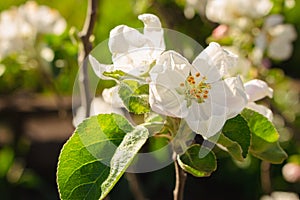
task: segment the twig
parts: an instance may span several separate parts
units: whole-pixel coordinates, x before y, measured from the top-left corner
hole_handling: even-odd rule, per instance
[[[271,181],[270,172],[270,166],[271,166],[269,162],[265,161],[262,161],[261,164],[261,183],[262,189],[265,194],[270,194],[272,191]]]
[[[91,94],[90,93],[89,89],[88,70],[88,62],[86,58],[92,49],[92,43],[90,40],[96,21],[98,5],[98,0],[88,0],[87,12],[84,25],[82,30],[79,34],[79,36],[82,42],[82,45],[79,52],[78,59],[78,61],[79,67],[82,63],[82,66],[79,73],[80,90],[82,105],[86,110],[85,116],[88,117],[90,113]]]
[[[146,198],[144,196],[140,187],[140,184],[136,176],[136,174],[130,173],[126,173],[126,178],[128,181],[130,189],[133,195],[135,200],[145,200]]]
[[[184,194],[184,189],[187,176],[186,174],[181,168],[178,163],[176,158],[177,156],[177,155],[174,151],[173,157],[175,166],[176,180],[175,187],[173,191],[174,198],[172,199],[177,200],[183,200]]]

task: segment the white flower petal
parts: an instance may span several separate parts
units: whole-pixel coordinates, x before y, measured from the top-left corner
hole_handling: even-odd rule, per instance
[[[161,27],[161,23],[158,17],[152,14],[141,14],[143,15],[139,15],[138,18],[140,20],[144,23],[144,34],[152,43],[151,47],[152,46],[156,48],[161,49],[161,51],[165,50],[165,46],[163,34],[164,34],[163,30]]]
[[[206,120],[196,121],[189,120],[188,122],[187,122],[190,128],[197,133],[207,138],[211,137],[215,135],[221,130],[224,125],[225,121],[224,116],[215,116]]]
[[[179,88],[181,83],[184,83],[186,79],[190,72],[191,66],[186,59],[179,54],[173,51],[167,51],[162,54],[157,61],[156,65],[152,69],[149,73],[151,78],[150,89],[150,105],[153,110],[159,113],[175,117],[183,117],[187,115],[186,102],[183,95],[180,95],[176,90],[176,88]]]
[[[241,77],[231,77],[233,78],[228,78],[223,81],[226,83],[225,90],[226,94],[227,112],[227,119],[229,119],[234,117],[238,114],[244,109],[248,102],[247,94],[246,93],[242,82],[240,78]]]
[[[109,48],[111,52],[113,55],[119,53],[125,53],[129,51],[134,48],[141,47],[147,42],[145,37],[137,30],[133,28],[129,27],[125,25],[119,25],[110,31],[109,42]]]
[[[185,119],[187,122],[190,128],[195,132],[207,138],[213,136],[219,132],[222,128],[223,127],[226,120],[226,108],[222,107],[219,107],[219,106],[212,103],[210,104],[206,104],[207,106],[206,107],[196,103],[197,102],[193,102],[189,113]],[[218,115],[213,115],[213,111],[218,113]],[[202,113],[204,113],[209,113],[206,115]]]
[[[261,105],[259,105],[253,102],[249,102],[247,105],[247,108],[251,109],[263,115],[267,118],[272,122],[273,118],[273,114],[271,110],[265,106]]]
[[[95,97],[92,101],[91,103],[91,107],[90,116],[101,114],[107,114],[114,113],[122,115],[124,115],[122,109],[118,108],[116,108],[114,104],[112,104],[105,102],[103,98],[99,97]]]
[[[255,39],[255,48],[261,49],[262,51],[266,48],[267,44],[267,34],[266,36],[265,32],[261,32]]]
[[[261,33],[256,39],[255,45],[259,48],[261,49],[262,53],[264,53],[266,49],[267,50],[268,56],[273,59],[278,60],[284,60],[288,59],[291,55],[293,50],[293,46],[292,43],[297,37],[297,33],[293,25],[289,24],[282,24],[284,19],[282,15],[272,15],[267,18],[266,19],[263,27]]]
[[[293,49],[292,42],[293,41],[297,38],[297,34],[293,25],[289,24],[281,24],[269,29],[268,32],[272,37],[272,39],[270,42],[268,50],[268,54],[271,58],[279,60],[284,60],[289,58],[292,54]]]
[[[245,90],[248,96],[248,100],[249,102],[253,102],[261,99],[267,96],[271,98],[273,97],[273,89],[269,87],[268,87],[267,83],[261,80],[255,79],[254,80],[248,81],[248,82],[244,84]]]
[[[213,42],[211,43],[210,43],[208,47],[203,50],[195,59],[192,64],[193,65],[194,65],[201,74],[207,77],[207,82],[209,83],[220,80],[224,75],[228,73],[228,68],[233,65],[234,65],[237,60],[237,56],[235,54],[231,53],[230,52],[223,49],[218,43]]]
[[[232,23],[233,16],[230,11],[231,11],[234,6],[234,4],[229,4],[231,3],[224,0],[209,0],[207,1],[206,10],[206,15],[208,19],[214,22],[229,24],[231,21]],[[229,11],[228,14],[225,14],[225,11]]]
[[[184,82],[187,77],[189,74],[192,67],[188,60],[178,53],[174,51],[166,51],[157,59],[156,64],[151,70],[149,73],[151,78],[154,82],[158,82],[156,81],[158,74],[162,77],[160,81],[163,81],[164,84],[169,84],[170,87],[178,87],[178,85],[174,85],[174,83],[169,81],[169,79],[173,77],[172,76],[168,76],[168,72],[174,71],[174,72],[178,74],[174,76],[177,78],[175,78],[180,85],[180,82]],[[161,76],[161,74],[165,74],[166,77]]]
[[[267,53],[270,58],[277,60],[284,60],[288,59],[292,55],[293,49],[293,48],[292,44],[288,42],[284,39],[285,40],[282,40],[278,38],[277,38],[270,42]]]
[[[289,24],[281,24],[269,29],[269,34],[273,37],[282,37],[282,41],[283,40],[287,42],[290,42],[296,39],[297,37],[297,33],[293,25]]]
[[[150,64],[149,62],[153,60],[150,56],[150,49],[145,46],[148,41],[146,37],[137,30],[130,27],[123,25],[121,25],[114,28],[110,33],[109,44],[109,48],[112,54],[112,58],[115,69],[119,69],[128,73],[136,68],[141,66],[143,62],[146,64]]]
[[[118,57],[113,58],[114,65],[114,69],[116,70],[120,70],[133,75],[138,76],[148,71],[151,63],[155,60],[152,54],[153,53],[157,52],[157,54],[161,54],[160,50],[159,52],[150,48],[145,47],[143,48],[135,49],[123,54],[118,54]]]
[[[206,11],[206,15],[208,19],[214,22],[220,23],[223,24],[233,24],[237,25],[240,20],[242,19],[249,18],[253,18],[253,19],[262,17],[268,14],[270,11],[273,5],[271,1],[269,0],[250,0],[252,1],[246,0],[208,0],[207,2]]]
[[[188,124],[193,131],[204,136],[208,138],[216,134],[220,131],[224,124],[226,120],[227,114],[227,110],[226,95],[225,84],[222,80],[211,85],[211,88],[207,98],[204,103],[197,103],[194,101],[192,102],[192,106],[187,109],[189,109],[189,113],[185,118]]]
[[[65,30],[67,26],[67,25],[66,21],[62,18],[58,20],[57,20],[55,24],[53,26],[53,33],[57,35],[58,35],[62,34]]]
[[[109,80],[113,79],[109,77],[103,75],[103,72],[112,72],[114,70],[112,65],[107,65],[99,63],[98,60],[97,60],[91,55],[89,55],[89,61],[93,69],[93,70],[98,77],[105,80]]]
[[[103,100],[108,104],[116,108],[120,108],[125,107],[122,100],[119,96],[118,92],[119,90],[119,86],[115,86],[111,88],[105,88],[102,93]]]
[[[50,33],[59,34],[63,33],[66,27],[66,22],[61,16],[58,11],[55,10],[43,5],[39,6],[36,2],[32,1],[28,1],[23,5],[19,7],[18,11],[24,20],[25,23],[25,21],[33,26],[37,31],[37,32],[44,33]]]
[[[183,97],[184,96],[180,95],[175,91],[163,86],[164,85],[154,84],[150,83],[149,100],[150,105],[152,110],[160,114],[166,115],[169,116],[182,118],[186,116],[188,113],[186,102]]]
[[[139,19],[143,21],[145,26],[143,35],[137,30],[132,28],[125,25],[121,25],[114,28],[110,33],[109,44],[109,48],[112,54],[112,58],[115,69],[119,69],[128,73],[138,76],[146,72],[149,68],[152,62],[156,60],[157,58],[165,49],[164,39],[163,34],[164,34],[158,17],[154,15],[150,14],[139,15]]]
[[[283,23],[284,19],[285,18],[281,15],[277,14],[273,15],[271,15],[267,17],[264,23],[263,28],[263,29],[267,29],[266,30],[282,23]]]
[[[159,19],[156,15],[145,13],[146,14],[142,14],[138,16],[138,19],[142,21],[144,24],[145,28],[161,28],[161,23]]]
[[[209,94],[208,101],[211,97],[211,103],[213,107],[212,110],[212,115],[221,115],[223,116],[225,111],[227,110],[227,99],[226,97],[227,93],[226,88],[227,86],[225,82],[223,81],[219,81],[211,84],[211,89],[209,90]]]
[[[252,3],[252,6],[254,3],[255,9],[254,13],[253,10],[249,9],[249,7],[245,9],[247,9],[247,10],[253,18],[257,18],[267,15],[269,13],[273,6],[273,3],[269,0],[257,0],[253,1],[247,1]]]

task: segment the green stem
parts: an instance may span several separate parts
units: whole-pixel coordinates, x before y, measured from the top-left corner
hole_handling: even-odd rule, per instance
[[[175,187],[173,191],[174,198],[172,199],[175,200],[183,200],[184,194],[184,189],[187,176],[185,172],[182,170],[178,163],[176,157],[177,159],[177,155],[174,151],[173,157],[175,166],[175,170],[176,178]]]
[[[155,134],[154,137],[159,138],[165,138],[169,140],[170,141],[172,141],[173,138],[169,135],[165,134]]]

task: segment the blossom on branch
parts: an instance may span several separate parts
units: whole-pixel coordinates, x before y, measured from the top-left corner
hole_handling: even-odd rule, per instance
[[[284,20],[283,16],[279,15],[272,15],[267,17],[261,31],[255,40],[254,57],[258,62],[262,60],[264,52],[266,51],[268,56],[273,59],[278,60],[285,60],[289,58],[292,54],[293,48],[292,42],[297,38],[297,32],[292,24],[283,24],[283,20]]]
[[[191,65],[188,60],[175,51],[166,51],[159,57],[155,65],[150,72],[150,105],[153,111],[161,114],[185,119],[190,128],[195,132],[205,137],[211,137],[221,130],[226,120],[235,116],[245,107],[248,101],[240,78],[232,78],[222,79],[227,72],[227,68],[231,66],[236,59],[236,56],[224,50],[216,43],[212,43],[196,57]]]
[[[106,65],[99,63],[96,59],[91,56],[89,58],[91,64],[96,74],[102,79],[110,79],[102,74],[105,72],[110,72],[118,70],[137,76],[141,75],[148,71],[151,65],[157,58],[165,49],[165,45],[163,35],[163,30],[161,27],[161,23],[158,17],[152,14],[142,14],[137,17],[144,23],[144,28],[142,33],[135,29],[124,25],[120,25],[111,30],[109,40],[109,49],[112,54],[113,65]]]
[[[270,0],[250,0],[252,1],[246,0],[208,0],[206,8],[206,15],[208,19],[214,22],[231,25],[231,24],[235,24],[239,25],[249,18],[254,19],[260,18],[267,15],[270,11],[273,5]]]
[[[53,34],[57,35],[62,34],[65,30],[66,26],[66,22],[64,18],[59,14],[59,12],[46,6],[39,6],[36,2],[32,1],[28,1],[24,4],[19,7],[12,7],[11,9],[4,11],[0,13],[0,59],[5,57],[12,53],[18,52],[26,50],[31,51],[34,47],[34,43],[36,42],[36,38],[38,34]]]

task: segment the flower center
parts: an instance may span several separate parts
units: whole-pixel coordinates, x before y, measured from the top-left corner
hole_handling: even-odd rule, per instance
[[[185,98],[187,101],[187,106],[189,107],[191,105],[192,101],[196,101],[198,103],[203,103],[208,98],[209,90],[211,89],[211,85],[205,82],[207,80],[205,76],[201,76],[199,72],[198,72],[193,75],[190,72],[190,75],[186,78],[185,82],[180,83],[180,87],[178,87],[176,91],[180,94],[185,96]]]

